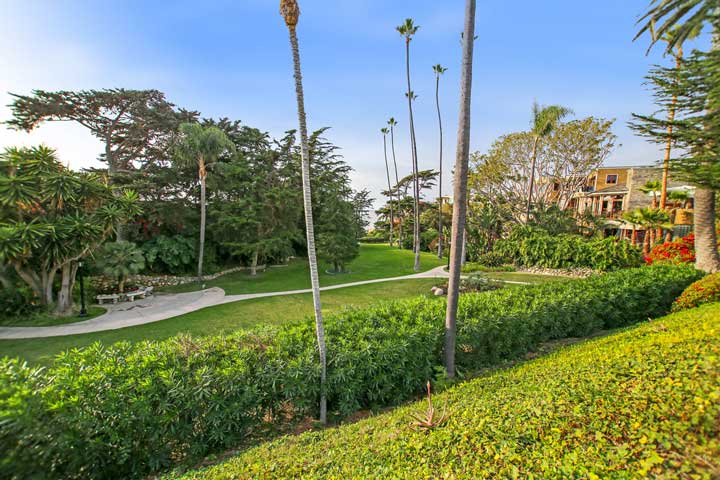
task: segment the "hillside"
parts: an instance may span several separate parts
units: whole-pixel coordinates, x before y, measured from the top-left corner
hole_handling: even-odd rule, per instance
[[[187,474],[184,479],[275,478],[668,478],[712,478],[720,474],[720,377],[720,303],[673,315],[615,334],[563,349],[552,355],[457,386],[433,399],[440,411],[447,400],[448,422],[426,433],[412,427],[410,414],[428,408],[424,401],[344,427],[284,438],[250,450],[229,461],[206,470]]]

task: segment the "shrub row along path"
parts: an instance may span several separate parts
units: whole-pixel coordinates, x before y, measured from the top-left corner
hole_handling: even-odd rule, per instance
[[[90,320],[65,325],[42,327],[0,327],[0,339],[7,340],[64,336],[113,330],[156,322],[217,305],[259,298],[310,293],[311,289],[232,295],[226,295],[224,289],[213,287],[202,291],[174,294],[159,294],[148,299],[112,305],[108,305],[108,312]],[[376,283],[429,278],[448,278],[448,273],[441,266],[424,272],[410,275],[389,278],[375,279],[322,287],[322,291],[358,286]],[[506,283],[525,284],[525,282],[504,281]]]

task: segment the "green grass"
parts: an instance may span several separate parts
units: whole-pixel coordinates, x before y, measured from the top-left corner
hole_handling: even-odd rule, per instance
[[[489,278],[498,280],[529,283],[536,284],[560,281],[567,281],[569,277],[562,277],[547,275],[532,274],[517,272],[487,272],[489,273],[482,273]]]
[[[311,293],[257,299],[231,303],[207,308],[169,319],[144,325],[116,330],[71,336],[15,340],[0,340],[0,356],[20,357],[32,363],[46,364],[58,353],[73,348],[86,346],[98,341],[107,344],[123,341],[161,340],[183,333],[200,336],[221,334],[262,324],[280,324],[298,321],[313,313]],[[422,279],[373,284],[327,291],[322,293],[323,311],[327,313],[338,311],[346,307],[359,307],[394,299],[400,299],[429,293],[430,289],[437,281],[433,279]]]
[[[584,478],[717,478],[720,468],[720,304],[716,304],[676,314],[599,339],[564,348],[551,355],[462,384],[433,398],[437,410],[447,404],[448,418],[445,424],[423,432],[411,425],[410,413],[427,411],[426,400],[344,427],[283,438],[246,451],[228,462],[185,476],[189,479],[274,478]]]
[[[49,313],[37,313],[25,318],[19,318],[15,317],[9,318],[0,318],[0,326],[7,327],[38,327],[64,325],[88,320],[103,314],[107,311],[105,308],[98,306],[89,306],[87,309],[87,316],[80,318],[78,310],[71,315],[58,317]]]
[[[326,269],[331,269],[329,265],[321,264],[319,274],[321,287],[374,279],[395,277],[413,274],[414,254],[408,250],[400,250],[381,244],[361,244],[359,257],[346,267],[351,273],[334,275],[326,273]],[[245,272],[240,272],[223,276],[215,280],[204,283],[208,287],[220,287],[229,295],[238,294],[272,292],[310,288],[308,260],[304,258],[297,258],[292,260],[288,266],[268,268],[266,272],[260,272],[254,277]],[[446,264],[447,260],[441,260],[431,253],[423,252],[421,256],[421,266],[424,271]],[[188,284],[164,289],[165,291],[180,292],[194,291],[200,287],[196,284]]]

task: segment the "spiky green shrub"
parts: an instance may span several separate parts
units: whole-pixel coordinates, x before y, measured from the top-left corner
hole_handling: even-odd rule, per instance
[[[196,458],[233,445],[263,425],[286,422],[286,415],[316,415],[320,374],[312,319],[299,324],[220,337],[198,339],[178,338],[161,342],[122,343],[107,347],[98,345],[60,355],[48,371],[35,370],[13,359],[0,362],[0,478],[110,478],[143,477],[166,468],[179,461]],[[580,280],[461,296],[458,323],[458,365],[466,371],[489,366],[527,353],[546,340],[587,335],[595,330],[628,325],[667,313],[675,297],[700,276],[690,267],[656,266],[625,270]],[[344,312],[328,319],[326,326],[329,366],[327,393],[330,411],[345,416],[359,409],[393,405],[414,397],[442,363],[445,302],[422,298]]]

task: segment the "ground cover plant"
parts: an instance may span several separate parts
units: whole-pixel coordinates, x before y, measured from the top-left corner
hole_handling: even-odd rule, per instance
[[[99,344],[59,356],[47,371],[24,366],[19,360],[4,360],[0,366],[0,448],[6,454],[0,461],[0,476],[30,478],[40,475],[52,478],[101,478],[140,477],[233,445],[263,424],[286,424],[288,416],[304,418],[317,415],[319,375],[313,323],[308,321],[280,328],[262,328],[222,337],[193,338],[178,337],[162,342],[119,343],[108,348]],[[547,340],[583,336],[598,330],[621,327],[665,314],[684,288],[698,278],[698,272],[688,267],[661,266],[624,270],[588,279],[466,295],[460,298],[457,366],[464,371],[497,365],[506,360],[520,357]],[[417,299],[339,313],[326,319],[329,367],[327,389],[329,411],[341,418],[358,410],[393,405],[416,396],[441,365],[445,308],[443,300]]]
[[[585,478],[716,478],[718,471],[720,397],[720,305],[714,305],[665,317],[622,332],[561,350],[549,356],[460,385],[432,399],[438,407],[447,403],[448,417],[443,425],[423,432],[411,427],[411,413],[427,408],[424,401],[346,427],[288,437],[254,448],[223,464],[182,476],[186,480],[217,480],[235,478]]]

